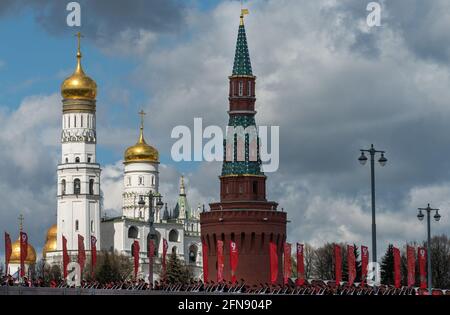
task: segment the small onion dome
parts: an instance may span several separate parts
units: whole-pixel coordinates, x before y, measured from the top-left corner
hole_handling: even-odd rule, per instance
[[[57,225],[55,224],[48,229],[46,237],[46,242],[43,249],[43,258],[46,258],[46,254],[49,252],[51,252],[56,251],[57,247]]]
[[[81,65],[81,61],[82,55],[80,49],[80,39],[78,41],[77,62],[77,66],[74,72],[70,77],[66,78],[62,84],[61,89],[61,94],[64,99],[80,99],[95,100],[97,92],[97,87],[96,82],[85,74],[83,70]],[[79,38],[80,38],[81,34],[78,34]]]
[[[140,129],[140,134],[138,142],[133,146],[129,147],[125,152],[124,157],[124,163],[140,162],[144,162],[159,163],[159,153],[156,148],[147,144],[144,139],[143,132],[143,125]]]
[[[20,239],[19,239],[12,244],[12,253],[10,259],[10,264],[20,264]],[[27,250],[27,256],[25,260],[25,264],[30,265],[32,265],[36,263],[36,252],[32,245],[28,243]]]

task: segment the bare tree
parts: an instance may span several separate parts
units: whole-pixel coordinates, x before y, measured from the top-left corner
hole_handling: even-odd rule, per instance
[[[434,287],[443,289],[450,288],[450,240],[445,234],[440,236],[435,236],[431,239],[430,250],[431,255],[432,277]]]

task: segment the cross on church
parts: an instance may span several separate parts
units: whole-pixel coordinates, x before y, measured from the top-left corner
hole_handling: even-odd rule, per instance
[[[19,222],[19,227],[21,233],[23,230],[23,225],[24,217],[21,213],[18,218]]]
[[[75,35],[78,39],[78,47],[77,45],[78,49],[78,52],[80,52],[81,44],[81,37],[85,37],[80,33],[82,32],[77,32],[77,34]]]
[[[146,114],[142,109],[139,113],[139,114],[141,117],[141,128],[143,128],[144,124],[144,117]]]

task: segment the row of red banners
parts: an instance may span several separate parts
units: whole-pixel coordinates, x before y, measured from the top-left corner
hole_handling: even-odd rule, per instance
[[[269,242],[270,272],[270,281],[274,284],[278,282],[279,258],[277,244],[273,242]],[[296,285],[303,285],[305,281],[304,245],[297,243],[296,251],[297,265],[297,274]],[[348,284],[353,285],[357,276],[355,250],[354,246],[348,245],[347,250]],[[283,253],[283,282],[287,284],[292,274],[291,251],[291,244],[285,242]],[[407,273],[408,271],[407,284],[410,287],[415,285],[415,248],[407,245]],[[217,281],[220,282],[224,280],[224,241],[218,240],[216,245],[217,259]],[[367,285],[368,268],[369,264],[369,252],[367,246],[361,246],[361,286]],[[418,247],[418,253],[420,280],[420,288],[426,288],[426,249],[422,247]],[[236,272],[238,264],[238,250],[236,242],[230,241],[230,259],[231,279],[232,283],[236,283]],[[337,283],[342,282],[342,251],[340,245],[334,245],[335,271],[335,279]],[[401,287],[401,259],[400,250],[394,247],[394,284],[397,288]],[[208,282],[208,248],[206,243],[202,243],[203,265],[204,282]]]
[[[411,287],[415,285],[415,266],[416,262],[415,253],[415,248],[407,245],[407,285]],[[297,263],[297,276],[296,285],[303,285],[305,281],[304,250],[304,245],[297,243],[296,253]],[[271,283],[277,283],[278,279],[278,271],[279,267],[277,245],[271,241],[269,244],[270,259]],[[351,245],[347,245],[348,284],[353,284],[356,277],[356,267],[355,248]],[[426,258],[426,249],[423,247],[418,247],[418,257],[420,280],[420,288],[427,288]],[[291,244],[285,242],[283,254],[284,258],[283,275],[283,281],[286,285],[292,273],[291,262]],[[26,233],[20,231],[20,276],[25,277],[25,262],[27,255],[28,241],[28,237]],[[230,256],[231,278],[232,284],[237,281],[236,271],[238,264],[238,258],[239,254],[236,242],[230,240]],[[397,288],[401,286],[401,259],[400,250],[394,246],[393,250],[394,260],[394,284]],[[223,271],[224,267],[224,242],[218,239],[217,244],[217,260],[218,264],[217,281],[220,282],[224,279]],[[334,244],[335,272],[335,282],[342,282],[342,257],[341,246]],[[365,246],[361,246],[361,285],[367,284],[367,276],[369,256],[368,248]],[[86,255],[83,236],[78,235],[78,263],[83,271],[86,261]],[[63,270],[64,278],[67,278],[67,269],[70,259],[67,248],[67,240],[63,234],[62,238],[63,252]],[[8,267],[12,251],[11,239],[9,234],[5,232],[5,270],[9,271]],[[96,237],[90,236],[91,250],[91,270],[93,274],[97,260]],[[135,279],[137,277],[139,262],[139,258],[140,248],[139,243],[136,239],[133,246],[134,270]],[[204,282],[208,282],[208,258],[207,245],[202,243],[203,265]],[[167,239],[163,239],[163,249],[162,264],[163,274],[166,274],[166,258],[168,247]],[[152,264],[155,249],[154,240],[149,240],[147,252]]]
[[[416,263],[415,248],[408,245],[407,248],[407,286],[411,287],[415,285],[415,267]],[[422,247],[418,247],[418,258],[420,278],[420,288],[427,288],[426,256],[426,249]],[[356,277],[356,271],[355,250],[354,246],[348,245],[347,250],[348,284],[353,284]],[[401,256],[399,248],[393,247],[394,269],[394,285],[397,289],[401,287]],[[367,284],[367,277],[369,256],[368,249],[366,246],[361,246],[361,285]],[[336,282],[342,282],[342,260],[341,247],[338,245],[334,245],[335,269],[335,278]]]

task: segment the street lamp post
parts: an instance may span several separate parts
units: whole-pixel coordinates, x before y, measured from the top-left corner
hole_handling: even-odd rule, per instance
[[[378,161],[382,167],[386,165],[387,161],[384,155],[386,151],[381,151],[375,150],[373,144],[372,144],[370,149],[368,150],[361,149],[361,155],[358,160],[363,165],[365,165],[368,159],[364,153],[370,153],[371,171],[371,178],[372,212],[372,262],[375,263],[377,262],[377,255],[376,234],[376,227],[375,204],[375,155],[380,152],[381,156]]]
[[[153,240],[155,235],[154,230],[153,223],[154,225],[154,208],[153,210],[154,202],[155,198],[156,200],[156,205],[157,207],[161,207],[164,205],[160,198],[162,198],[161,194],[150,191],[147,195],[140,196],[140,199],[138,203],[141,208],[145,207],[145,202],[144,198],[147,197],[149,200],[149,217],[148,221],[149,225],[149,230],[150,240]],[[152,286],[153,284],[153,253],[149,253],[149,285]],[[147,245],[147,251],[148,249],[148,243]]]
[[[430,250],[431,246],[430,247],[431,239],[431,222],[430,215],[432,211],[436,211],[434,217],[435,221],[439,221],[441,217],[439,213],[439,209],[434,209],[430,207],[430,203],[426,208],[418,208],[419,212],[417,216],[420,221],[423,221],[424,217],[424,215],[422,211],[426,211],[427,213],[427,279],[428,289],[430,296],[432,293],[432,276],[431,271],[432,273],[431,264],[431,254]]]

